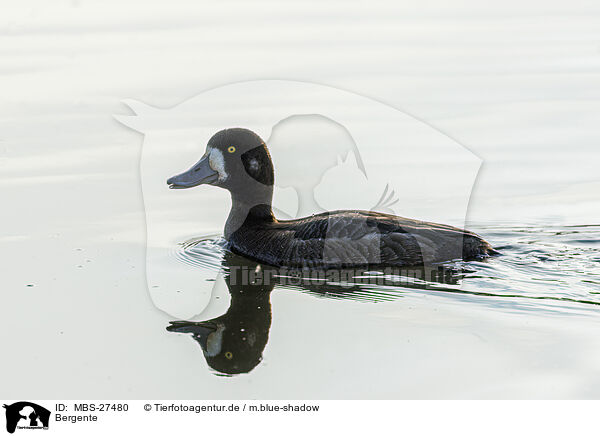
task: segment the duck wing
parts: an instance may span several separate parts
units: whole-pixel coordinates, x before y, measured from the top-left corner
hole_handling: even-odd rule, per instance
[[[245,225],[230,237],[230,247],[233,251],[266,264],[295,268],[346,268],[362,266],[396,266],[419,265],[462,258],[466,242],[477,251],[482,242],[488,244],[475,234],[450,226],[420,221],[372,211],[334,211],[311,216],[302,219]]]

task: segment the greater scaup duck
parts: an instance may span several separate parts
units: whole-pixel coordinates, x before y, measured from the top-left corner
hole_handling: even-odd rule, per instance
[[[274,182],[274,169],[267,147],[258,135],[248,129],[232,128],[219,131],[209,140],[206,150],[200,161],[187,171],[166,180],[171,189],[189,188],[203,184],[218,186],[230,191],[232,202],[231,210],[225,225],[224,236],[231,251],[262,263],[281,267],[333,269],[372,266],[407,266],[437,263],[462,258],[466,260],[480,260],[496,253],[489,244],[477,234],[451,226],[415,220],[372,211],[350,210],[326,212],[299,219],[282,221],[275,218],[271,208]]]

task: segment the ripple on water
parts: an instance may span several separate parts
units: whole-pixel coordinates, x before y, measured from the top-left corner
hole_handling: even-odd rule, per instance
[[[207,235],[205,236],[193,238],[181,243],[173,253],[177,260],[192,266],[204,268],[218,272],[223,270],[222,259],[226,249],[225,248],[226,241],[221,237],[217,235]]]
[[[538,227],[524,227],[504,228],[500,231],[497,227],[481,227],[477,229],[496,246],[502,246],[502,256],[487,262],[485,266],[477,262],[466,262],[474,272],[465,275],[464,284],[467,289],[492,290],[500,296],[512,295],[529,298],[552,299],[559,301],[572,301],[590,304],[600,304],[598,296],[600,289],[600,253],[597,242],[600,238],[600,225],[586,225],[582,226]]]
[[[548,300],[557,303],[600,305],[600,225],[543,227],[527,226],[516,227],[482,226],[477,228],[478,232],[492,243],[503,254],[485,262],[458,262],[444,265],[445,271],[450,273],[450,281],[427,280],[427,271],[421,277],[402,273],[398,275],[366,274],[365,270],[351,277],[351,283],[346,282],[303,280],[285,286],[317,295],[332,298],[347,298],[364,301],[387,301],[400,297],[407,292],[432,291],[474,295],[509,301],[520,300],[523,307],[530,309],[541,308]],[[191,239],[180,244],[174,254],[178,260],[192,266],[212,270],[216,272],[223,271],[222,258],[227,251],[224,239],[214,235]],[[372,277],[378,278],[375,285]]]

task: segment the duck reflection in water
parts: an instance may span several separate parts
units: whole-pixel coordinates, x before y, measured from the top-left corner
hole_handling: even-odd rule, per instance
[[[167,328],[168,332],[191,333],[194,340],[200,345],[209,366],[221,373],[230,375],[250,372],[262,359],[262,353],[267,343],[271,321],[271,311],[270,294],[274,287],[273,283],[263,283],[257,280],[248,281],[246,272],[252,267],[256,268],[258,264],[232,253],[226,253],[223,259],[224,278],[228,288],[231,298],[230,306],[226,313],[214,319],[199,322],[179,321],[173,321]]]
[[[188,321],[172,321],[166,329],[171,332],[188,333],[200,346],[208,365],[222,375],[232,375],[250,372],[261,362],[263,351],[268,341],[272,318],[270,296],[275,286],[291,288],[322,297],[376,302],[393,300],[402,296],[402,290],[398,287],[407,288],[430,289],[432,282],[442,283],[448,285],[458,284],[462,272],[456,269],[419,267],[408,270],[395,269],[393,277],[389,278],[389,272],[357,271],[320,271],[321,275],[315,275],[315,271],[290,271],[260,264],[226,250],[222,262],[222,272],[231,297],[230,306],[226,313],[213,319],[198,322]],[[400,286],[397,279],[402,276],[427,279],[408,282],[403,281]],[[377,281],[377,286],[373,285],[374,277]]]

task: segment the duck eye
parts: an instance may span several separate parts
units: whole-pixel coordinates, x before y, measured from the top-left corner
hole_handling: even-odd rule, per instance
[[[236,151],[236,147],[234,146],[229,146],[227,150],[228,150],[229,153],[234,153]]]
[[[233,356],[233,354],[232,353],[228,351],[228,352],[225,353],[225,357],[229,360],[231,360]]]

